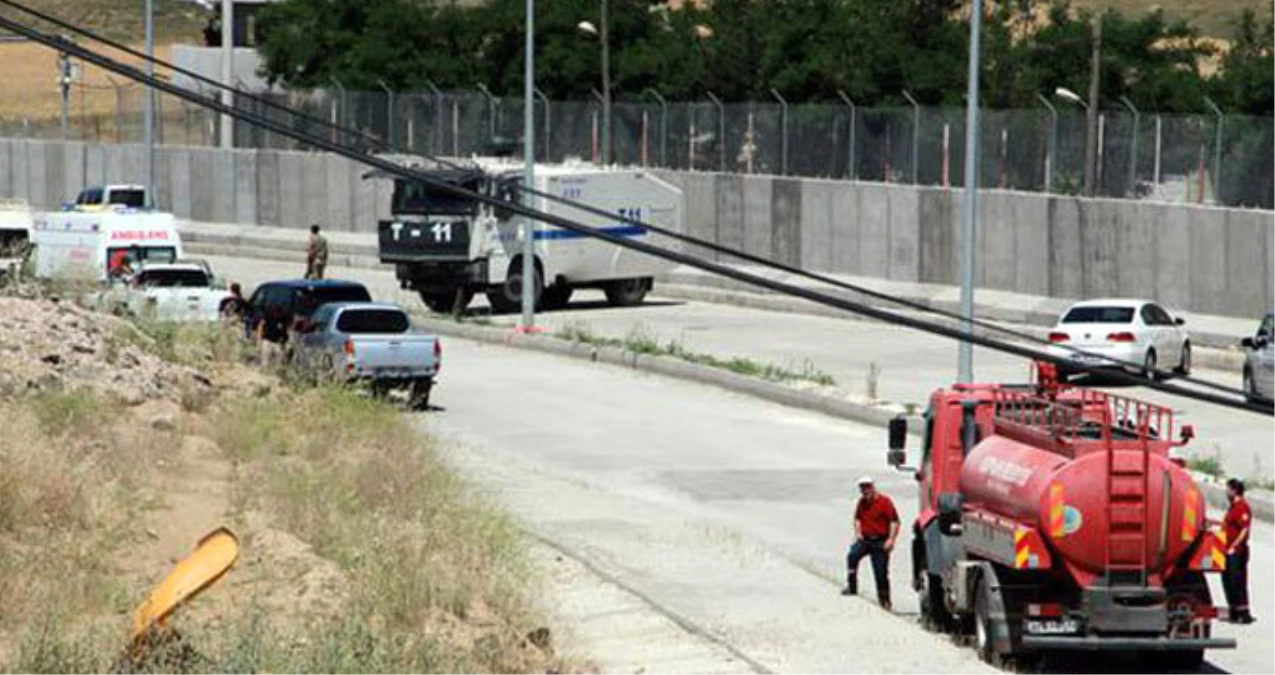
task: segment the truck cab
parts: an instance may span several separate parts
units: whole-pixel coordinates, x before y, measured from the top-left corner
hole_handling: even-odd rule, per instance
[[[1205,648],[1234,648],[1234,640],[1212,638],[1211,621],[1217,616],[1204,575],[1224,568],[1224,535],[1209,528],[1201,489],[1169,451],[1188,442],[1195,432],[1187,425],[1175,441],[1173,415],[1170,409],[1096,390],[1062,388],[1048,372],[1037,385],[960,385],[934,392],[923,418],[921,458],[917,467],[906,467],[907,420],[891,421],[888,463],[916,476],[920,506],[913,528],[913,580],[925,625],[936,630],[973,634],[976,651],[988,662],[1031,659],[1055,650],[1126,651],[1166,664],[1201,663]]]
[[[87,211],[99,211],[113,208],[146,209],[151,203],[148,199],[146,187],[141,185],[123,184],[112,184],[100,186],[90,186],[81,191],[72,203],[64,205],[64,210]]]

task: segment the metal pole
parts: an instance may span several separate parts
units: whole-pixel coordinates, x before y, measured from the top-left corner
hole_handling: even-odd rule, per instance
[[[1105,122],[1105,114],[1100,113],[1098,117],[1097,152],[1097,157],[1095,171],[1095,190],[1100,192],[1103,178],[1104,170]]]
[[[551,102],[543,92],[537,88],[533,87],[533,91],[542,102],[544,110],[544,122],[543,129],[544,137],[543,152],[546,162],[551,161],[550,146],[551,120]]]
[[[441,90],[430,80],[425,81],[428,88],[432,91],[434,100],[433,110],[434,114],[434,122],[431,126],[431,142],[430,149],[431,153],[441,154],[443,152],[441,138],[443,125],[441,121],[443,114],[443,104]]]
[[[769,92],[781,103],[781,118],[782,122],[781,141],[781,175],[787,175],[788,171],[788,103],[778,91],[772,88]]]
[[[1132,112],[1133,116],[1133,132],[1130,153],[1130,159],[1129,178],[1127,194],[1132,195],[1136,193],[1137,170],[1137,160],[1138,138],[1140,118],[1140,112],[1127,96],[1122,95],[1118,100]]]
[[[143,132],[147,155],[146,166],[146,185],[145,206],[151,208],[155,207],[155,152],[154,121],[155,93],[154,88],[147,86],[144,102]],[[153,0],[146,0],[145,5],[144,35],[145,51],[148,58],[145,64],[145,72],[149,78],[154,76],[154,47]]]
[[[1037,92],[1037,98],[1049,109],[1051,116],[1051,127],[1048,142],[1048,147],[1045,162],[1045,189],[1046,193],[1052,193],[1052,175],[1054,167],[1056,163],[1058,116],[1057,110],[1049,101],[1046,97]]]
[[[496,132],[496,99],[494,96],[484,84],[478,82],[477,87],[484,95],[487,98],[489,111],[489,141],[495,138]]]
[[[1162,132],[1162,119],[1160,114],[1155,115],[1155,143],[1154,158],[1153,181],[1156,186],[1159,186],[1161,179],[1161,154]]]
[[[973,336],[975,247],[977,208],[979,105],[980,44],[983,0],[973,0],[970,24],[970,44],[968,60],[967,102],[964,167],[965,195],[962,212],[961,231],[962,243],[960,300],[962,314],[966,320],[964,328],[967,335]],[[972,345],[962,340],[959,344],[958,359],[958,382],[969,383],[973,381],[973,359]]]
[[[907,90],[903,90],[903,95],[910,103],[914,109],[912,132],[912,144],[911,161],[912,185],[918,184],[919,142],[920,120],[920,107],[918,103]]]
[[[346,115],[346,105],[345,88],[343,84],[333,76],[328,79],[336,88],[340,93],[339,98],[333,98],[333,109],[332,116],[334,124],[342,128],[346,127],[345,121]],[[342,142],[343,138],[340,131],[334,128],[333,135],[337,142]]]
[[[1099,126],[1101,53],[1102,31],[1103,22],[1101,12],[1094,17],[1093,38],[1089,92],[1087,105],[1085,165],[1084,170],[1084,191],[1087,196],[1094,196],[1096,187],[1098,170],[1097,165],[1100,161],[1099,137],[1101,132]]]
[[[727,171],[726,162],[726,150],[725,146],[726,142],[725,130],[724,107],[721,101],[710,91],[705,91],[706,95],[714,104],[718,109],[719,136],[718,141],[720,158],[719,165],[719,170],[723,172]]]
[[[524,154],[523,185],[529,189],[534,188],[535,139],[534,106],[536,91],[534,81],[534,14],[535,0],[526,0],[524,72],[524,119],[523,124]],[[530,332],[534,327],[534,313],[535,297],[534,236],[535,224],[531,219],[523,217],[522,281],[521,296],[522,311],[521,330]],[[530,192],[524,191],[522,197],[524,205],[529,208],[534,208],[534,198]]]
[[[222,12],[222,22],[221,31],[222,45],[221,82],[227,86],[221,90],[221,103],[225,106],[230,108],[233,104],[233,94],[230,86],[233,76],[233,0],[222,0],[221,4]],[[222,149],[234,148],[233,131],[234,119],[225,113],[220,116],[220,135],[219,144]]]
[[[850,107],[849,138],[848,163],[847,175],[850,180],[855,180],[856,176],[856,169],[855,162],[856,156],[855,151],[857,124],[857,109],[855,104],[844,91],[837,90],[839,97]]]
[[[387,123],[385,139],[387,143],[391,148],[395,148],[394,99],[394,92],[383,79],[378,78],[377,83],[387,95],[386,111],[387,115]]]
[[[71,76],[71,67],[70,58],[68,54],[62,52],[60,61],[61,67],[61,76],[59,80],[61,93],[61,140],[64,142],[68,140],[69,132],[69,103]]]
[[[1221,188],[1221,163],[1223,136],[1224,115],[1220,109],[1207,95],[1204,99],[1205,103],[1211,108],[1217,117],[1215,146],[1213,186],[1214,184],[1214,203],[1219,203],[1219,199]]]
[[[611,163],[612,140],[611,129],[611,88],[609,62],[609,37],[608,0],[601,0],[600,25],[601,59],[603,99],[602,104],[602,163],[605,167]]]
[[[660,162],[661,166],[667,168],[667,147],[668,129],[667,125],[668,121],[668,102],[659,92],[649,87],[644,90],[643,94],[649,94],[658,101],[661,107],[661,125]]]

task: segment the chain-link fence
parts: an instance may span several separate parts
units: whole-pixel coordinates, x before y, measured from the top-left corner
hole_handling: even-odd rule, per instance
[[[570,157],[600,160],[607,153],[614,163],[674,169],[771,174],[960,187],[964,182],[965,110],[957,108],[870,108],[828,104],[678,102],[651,99],[621,100],[612,104],[610,152],[604,153],[603,107],[600,101],[548,101],[539,97],[535,105],[536,150],[539,161],[560,161]],[[1124,108],[1104,110],[1099,115],[1094,192],[1101,196],[1272,208],[1275,198],[1275,124],[1270,117],[1138,114]],[[235,103],[242,108],[325,138],[370,147],[385,142],[404,152],[458,156],[490,152],[496,145],[518,145],[522,137],[523,105],[521,98],[499,98],[471,92],[366,92],[337,89],[265,94],[273,101],[304,111],[310,119],[300,119],[242,96]],[[1051,109],[986,110],[981,114],[979,180],[986,187],[1071,194],[1083,192],[1087,127],[1083,109],[1061,107]],[[114,111],[69,117],[69,136],[108,142],[141,140],[141,88],[120,87]],[[207,145],[218,142],[218,116],[201,107],[166,96],[157,97],[157,139],[170,144]],[[235,125],[237,147],[303,148],[288,138],[242,122]],[[55,138],[61,134],[59,119],[40,121],[0,119],[0,135]],[[331,123],[358,131],[344,134],[330,128]]]

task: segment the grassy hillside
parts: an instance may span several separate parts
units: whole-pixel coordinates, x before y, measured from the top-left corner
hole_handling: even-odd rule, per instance
[[[142,43],[144,30],[143,0],[28,0],[24,3],[32,8],[68,21],[116,40]],[[207,15],[200,6],[192,2],[176,0],[154,0],[156,41],[161,44],[180,41],[199,41]],[[15,10],[4,9],[6,16],[17,18],[23,15]]]
[[[1272,16],[1273,0],[1072,0],[1075,7],[1098,8],[1110,8],[1129,16],[1141,15],[1158,7],[1164,10],[1168,16],[1186,20],[1206,36],[1227,39],[1232,38],[1233,26],[1244,9],[1252,8],[1260,18],[1268,19]]]

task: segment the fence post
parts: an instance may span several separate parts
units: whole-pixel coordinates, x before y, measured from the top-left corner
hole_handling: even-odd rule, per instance
[[[1161,155],[1162,133],[1162,119],[1160,113],[1155,116],[1155,142],[1154,157],[1153,180],[1154,184],[1158,187],[1161,181]]]
[[[668,120],[668,102],[660,93],[653,88],[648,87],[644,90],[643,94],[649,94],[658,101],[661,107],[661,132],[660,155],[660,163],[662,167],[668,168],[667,158]]]
[[[1007,182],[1006,165],[1007,159],[1008,137],[1008,128],[1002,125],[1001,138],[1001,148],[999,166],[999,186],[1002,190],[1006,188]]]
[[[1119,99],[1131,112],[1133,116],[1133,128],[1130,153],[1129,183],[1126,194],[1130,196],[1136,195],[1137,167],[1137,151],[1140,114],[1138,110],[1131,101],[1127,97],[1122,95]]]
[[[848,179],[852,181],[856,178],[855,154],[856,146],[855,148],[857,125],[857,109],[855,104],[843,90],[837,90],[839,97],[850,107],[848,163],[847,172]]]
[[[942,185],[944,189],[950,188],[950,123],[945,123],[943,128],[942,167]]]
[[[332,142],[337,143],[341,143],[340,131],[335,127],[345,127],[343,118],[345,113],[345,87],[334,77],[330,77],[329,80],[336,88],[340,93],[340,98],[339,103],[337,98],[332,98],[331,112],[330,114],[333,127],[332,132]]]
[[[598,112],[594,111],[592,117],[592,160],[596,165],[602,159],[601,146],[602,140],[599,135],[600,129],[599,121],[600,117]],[[604,115],[607,107],[605,98],[602,93],[592,88],[592,93],[598,103],[603,107]],[[605,123],[605,119],[601,121]],[[601,127],[605,128],[605,124]]]
[[[788,103],[778,91],[772,88],[769,92],[781,103],[781,118],[782,122],[781,141],[781,175],[788,175]]]
[[[706,96],[711,100],[718,110],[719,134],[718,142],[720,159],[719,162],[719,169],[722,173],[726,171],[726,139],[725,130],[724,107],[721,101],[710,91],[706,91]]]
[[[1037,97],[1047,108],[1050,112],[1051,116],[1051,125],[1045,162],[1045,189],[1046,193],[1052,193],[1052,174],[1056,163],[1058,118],[1058,114],[1056,109],[1043,94],[1037,93]]]
[[[551,103],[547,96],[537,87],[534,90],[535,95],[541,100],[544,108],[543,143],[543,155],[545,163],[551,161],[550,145],[551,123]]]
[[[432,93],[434,99],[432,109],[434,121],[430,126],[431,130],[430,149],[431,154],[442,152],[441,131],[443,126],[441,122],[442,116],[442,97],[441,92],[437,86],[430,80],[425,80],[425,83]]]
[[[478,83],[477,85],[479,89],[487,99],[488,103],[489,131],[489,142],[495,139],[497,128],[496,118],[497,112],[497,100],[484,84]]]
[[[903,90],[903,95],[913,107],[914,111],[913,115],[912,134],[911,166],[912,180],[913,185],[918,184],[919,141],[920,125],[920,107],[917,102],[907,90]]]
[[[397,147],[395,140],[394,107],[394,92],[383,79],[378,78],[377,83],[385,92],[387,96],[386,112],[387,116],[387,124],[385,138],[389,147],[393,149]]]
[[[1102,183],[1104,159],[1105,121],[1105,114],[1100,113],[1098,117],[1097,150],[1096,155],[1095,188],[1095,193],[1101,192],[1100,187]]]
[[[453,99],[452,104],[452,154],[453,157],[459,157],[459,109],[457,100]]]
[[[1211,99],[1206,96],[1204,100],[1213,111],[1217,117],[1216,130],[1214,168],[1214,176],[1213,180],[1214,188],[1214,203],[1219,203],[1219,196],[1221,192],[1221,160],[1223,137],[1224,116],[1221,110]]]
[[[641,116],[641,131],[640,158],[641,166],[645,168],[648,164],[649,157],[648,153],[649,135],[649,115],[648,111],[644,109]]]

